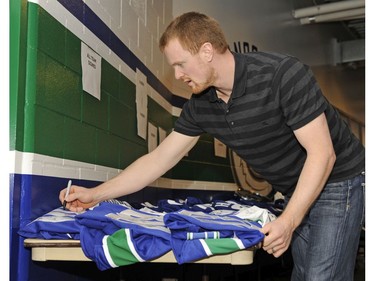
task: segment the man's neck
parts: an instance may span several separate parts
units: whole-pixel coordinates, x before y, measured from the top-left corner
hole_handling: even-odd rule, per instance
[[[216,93],[219,99],[223,100],[226,103],[228,103],[230,97],[232,92],[230,91],[224,92],[221,90],[216,89]]]
[[[217,78],[216,82],[214,86],[216,88],[216,92],[218,96],[222,100],[227,103],[231,95],[233,89],[235,69],[235,61],[232,53],[228,50],[223,54],[216,54],[215,68],[217,73]]]

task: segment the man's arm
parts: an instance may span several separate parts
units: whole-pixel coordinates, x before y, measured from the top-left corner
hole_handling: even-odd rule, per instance
[[[172,132],[165,139],[156,149],[138,159],[130,165],[116,177],[93,188],[85,188],[77,186],[72,186],[70,194],[67,199],[67,208],[73,211],[80,211],[96,204],[104,200],[115,198],[136,192],[154,181],[178,163],[187,152],[195,145],[199,138],[187,136],[176,132]],[[60,201],[63,202],[65,196],[66,188],[60,192]]]
[[[287,250],[291,240],[292,234],[302,221],[309,209],[321,192],[333,168],[336,158],[326,119],[323,112],[321,115],[306,125],[294,132],[301,145],[306,149],[307,157],[295,190],[286,208],[277,220],[266,225],[262,230],[267,236],[264,240],[263,247],[267,252],[272,253],[277,257]]]

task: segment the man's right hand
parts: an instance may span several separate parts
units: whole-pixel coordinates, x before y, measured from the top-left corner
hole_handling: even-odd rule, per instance
[[[94,201],[93,193],[94,195],[94,193],[92,188],[87,188],[75,185],[71,185],[70,191],[67,197],[65,199],[65,195],[67,191],[67,188],[64,189],[60,191],[59,198],[60,201],[63,205],[65,200],[66,200],[66,208],[71,211],[76,212],[81,212],[89,208],[94,206],[99,203],[98,201]]]

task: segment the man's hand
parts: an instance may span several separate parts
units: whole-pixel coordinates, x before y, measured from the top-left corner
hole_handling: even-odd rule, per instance
[[[263,241],[263,249],[270,254],[272,254],[276,257],[280,257],[289,247],[294,229],[293,224],[281,216],[273,221],[265,225],[260,231],[266,235]]]
[[[70,189],[70,191],[67,197],[65,198],[65,195],[67,191],[67,188],[64,189],[60,191],[59,198],[59,199],[63,205],[64,201],[65,200],[66,200],[66,208],[71,211],[77,212],[81,212],[99,203],[100,202],[94,201],[93,193],[94,195],[94,193],[92,188],[86,188],[74,185],[72,185]]]

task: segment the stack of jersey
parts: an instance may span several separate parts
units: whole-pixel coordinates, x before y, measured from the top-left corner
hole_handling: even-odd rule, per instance
[[[165,225],[171,230],[171,244],[176,259],[179,264],[190,262],[218,254],[226,254],[251,247],[257,244],[263,240],[264,234],[260,232],[261,225],[257,223],[242,219],[234,215],[214,215],[201,212],[196,212],[185,210],[169,213],[165,215],[164,220]]]
[[[52,239],[74,239],[78,240],[80,237],[80,225],[76,222],[75,218],[78,213],[72,212],[64,209],[60,207],[36,219],[22,227],[18,232],[21,236],[29,238]]]
[[[205,203],[201,200],[197,198],[193,197],[188,197],[185,199],[162,199],[158,201],[156,206],[149,202],[145,202],[140,204],[133,204],[134,207],[138,209],[146,208],[151,209],[155,211],[166,213],[174,212],[183,209],[194,211],[200,211],[208,213],[213,211],[216,209],[212,205],[212,203]]]
[[[80,213],[76,213],[58,208],[42,216],[20,229],[19,234],[24,237],[31,238],[56,239],[80,239],[82,249],[86,256],[95,262],[100,270],[105,270],[111,268],[155,259],[172,250],[178,263],[190,262],[217,254],[225,254],[257,245],[265,237],[259,230],[264,224],[276,218],[272,213],[265,209],[254,206],[241,205],[233,201],[217,201],[204,204],[199,199],[189,198],[185,200],[161,200],[156,207],[148,203],[143,203],[141,209],[136,209],[125,201],[112,200],[108,202],[103,202],[87,211]]]
[[[259,202],[252,200],[237,199],[239,197],[235,197],[232,199],[226,200],[222,200],[214,199],[210,202],[206,203],[199,199],[194,197],[188,197],[185,199],[163,199],[158,201],[156,206],[151,203],[147,202],[132,204],[135,209],[148,208],[160,212],[164,212],[166,213],[178,211],[182,209],[194,211],[199,211],[203,212],[208,213],[219,210],[228,210],[237,211],[241,209],[246,208],[253,206],[269,211],[268,212],[272,216],[276,216],[282,213],[282,203],[270,202]]]
[[[81,226],[81,246],[86,256],[96,262],[98,268],[102,270],[130,264],[152,260],[161,256],[171,250],[170,241],[170,230],[164,225],[163,218],[164,214],[156,212],[146,212],[127,207],[127,206],[103,202],[97,207],[90,211],[77,215],[76,220]]]
[[[213,215],[233,215],[243,219],[258,222],[262,227],[267,223],[276,219],[275,213],[271,210],[267,208],[262,208],[255,204],[251,205],[246,204],[242,204],[235,200],[214,200],[209,203],[205,203],[193,197],[189,197],[184,200],[180,199],[174,200],[169,199],[159,200],[156,206],[148,202],[143,203],[142,202],[138,208],[145,211],[150,210],[166,213],[175,212],[181,210],[199,211]]]

